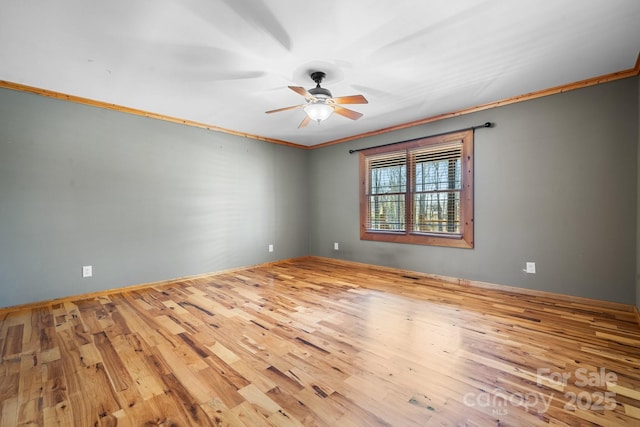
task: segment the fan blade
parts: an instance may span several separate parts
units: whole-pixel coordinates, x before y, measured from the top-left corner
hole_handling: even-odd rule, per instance
[[[342,97],[332,98],[333,102],[337,104],[367,104],[368,102],[364,96],[360,95],[354,95],[350,96],[346,96]]]
[[[268,111],[264,112],[268,114],[272,113],[284,111],[291,110],[303,107],[307,104],[301,104],[303,105],[299,105],[281,108],[273,110]]]
[[[334,112],[338,114],[348,118],[352,120],[356,120],[363,116],[363,114],[349,109],[344,108],[344,107],[337,106],[332,107],[334,108]]]
[[[301,87],[292,86],[288,86],[290,89],[302,96],[306,98],[316,99],[315,98],[315,97],[308,92],[305,88]]]
[[[299,123],[298,129],[305,127],[309,124],[311,120],[309,116],[305,114],[305,117],[300,124]]]

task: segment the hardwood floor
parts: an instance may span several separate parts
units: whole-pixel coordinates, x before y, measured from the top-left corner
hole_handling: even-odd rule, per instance
[[[568,300],[450,284],[418,274],[308,258],[154,287],[52,303],[46,306],[0,311],[0,426],[186,426],[191,425],[276,426],[515,426],[640,425],[640,329],[633,310],[628,306],[576,299]]]

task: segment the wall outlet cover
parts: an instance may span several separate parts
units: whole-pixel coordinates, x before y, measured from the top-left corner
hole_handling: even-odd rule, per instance
[[[84,278],[88,277],[92,277],[92,266],[83,266],[82,269],[82,277]]]
[[[535,262],[526,262],[526,267],[525,271],[530,274],[535,274],[536,272],[536,266]]]

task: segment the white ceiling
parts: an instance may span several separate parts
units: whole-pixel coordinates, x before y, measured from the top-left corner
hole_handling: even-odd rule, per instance
[[[0,80],[12,82],[212,125],[234,131],[307,146],[314,145],[586,79],[633,68],[640,52],[640,0],[326,0],[322,1],[264,0],[116,0],[104,1],[70,0],[0,0]],[[297,129],[305,113],[300,109],[271,114],[264,111],[304,103],[304,98],[288,89],[287,85],[314,87],[307,71],[314,69],[328,73],[323,85],[336,96],[363,94],[370,104],[347,106],[365,115],[355,122],[335,114],[326,121]]]

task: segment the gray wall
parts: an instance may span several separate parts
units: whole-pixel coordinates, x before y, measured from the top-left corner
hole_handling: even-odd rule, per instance
[[[0,89],[0,307],[215,271],[308,254],[308,206],[307,151],[116,112]],[[82,265],[93,265],[93,278],[81,278]],[[267,251],[269,243],[275,245],[273,254]]]
[[[640,283],[633,280],[640,265],[635,246],[640,244],[637,214],[640,183],[638,173],[640,80],[635,77],[320,149],[307,151],[7,90],[0,90],[0,307],[174,278],[309,254],[340,258],[488,282],[640,305]],[[496,128],[476,131],[475,197],[476,247],[471,250],[359,241],[357,156],[347,150],[428,135],[486,122],[496,122]],[[538,273],[530,276],[521,271],[526,261],[536,261]],[[81,279],[81,265],[94,265],[94,278]],[[269,243],[275,244],[275,253],[266,252]],[[340,242],[340,251],[333,251],[333,242]]]
[[[636,303],[635,275],[636,267],[636,204],[638,197],[638,78],[628,78],[623,80],[546,97],[312,151],[310,161],[311,224],[310,249],[312,254],[376,264],[493,283],[632,304]],[[359,241],[358,186],[358,157],[347,150],[424,136],[487,122],[495,122],[495,128],[477,130],[475,141],[475,249],[459,249],[364,241]],[[522,271],[526,261],[536,261],[537,275],[526,274]],[[340,242],[340,251],[333,251],[333,242]]]

